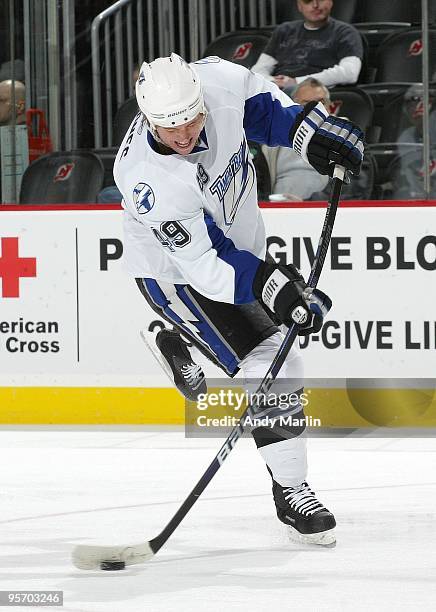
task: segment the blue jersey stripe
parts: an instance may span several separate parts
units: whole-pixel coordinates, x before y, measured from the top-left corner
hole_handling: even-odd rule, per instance
[[[193,338],[211,352],[228,374],[232,376],[238,371],[238,360],[235,354],[231,352],[219,335],[211,326],[202,312],[194,303],[186,291],[186,286],[178,284],[174,285],[179,299],[184,303],[188,310],[192,313],[192,317],[187,321],[181,318],[171,307],[171,302],[166,296],[160,287],[158,281],[150,278],[143,278],[142,281],[150,297],[155,304],[162,309],[163,313],[173,322],[178,326],[183,329],[188,336]],[[195,334],[192,329],[186,324],[188,323],[199,331]]]
[[[248,140],[250,140],[271,146],[281,146],[290,147],[289,133],[294,123],[297,114],[304,108],[299,105],[295,105],[288,107],[283,107],[279,99],[273,99],[271,93],[266,93],[260,93],[246,100],[245,104],[244,119],[244,129]]]
[[[205,319],[204,315],[193,302],[187,293],[185,287],[178,290],[178,295],[192,313],[196,316],[197,320],[192,320],[189,322],[197,327],[199,336],[210,348],[228,372],[232,374],[238,369],[238,360],[234,354],[230,351],[216,332]]]
[[[223,232],[216,224],[212,217],[205,213],[204,217],[209,237],[216,252],[218,257],[233,267],[235,272],[234,289],[234,304],[242,304],[252,302],[256,299],[253,293],[253,281],[261,260],[251,253],[247,251],[237,249],[231,239],[225,236]]]

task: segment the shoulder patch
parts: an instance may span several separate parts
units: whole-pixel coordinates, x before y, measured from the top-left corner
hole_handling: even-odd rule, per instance
[[[135,187],[133,191],[133,199],[136,209],[139,214],[145,214],[151,211],[155,203],[155,195],[150,185],[143,182],[139,182]]]

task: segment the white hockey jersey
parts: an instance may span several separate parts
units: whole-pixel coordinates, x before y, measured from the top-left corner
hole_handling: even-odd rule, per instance
[[[205,102],[208,113],[206,123],[196,147],[189,155],[161,154],[140,113],[135,117],[122,143],[114,164],[115,181],[123,196],[124,218],[124,255],[127,272],[137,277],[146,277],[177,284],[189,284],[206,297],[216,301],[239,304],[254,301],[252,283],[260,262],[266,256],[265,231],[257,201],[256,175],[247,144],[247,139],[273,146],[290,146],[289,133],[296,116],[302,107],[295,104],[272,83],[242,67],[212,56],[194,63],[203,85]]]

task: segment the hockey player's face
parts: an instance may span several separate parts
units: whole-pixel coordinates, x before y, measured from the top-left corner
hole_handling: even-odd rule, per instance
[[[333,5],[333,0],[298,0],[298,9],[302,14],[306,22],[315,26],[322,23],[328,19]]]
[[[192,151],[196,144],[204,124],[204,116],[201,112],[194,120],[186,124],[172,128],[166,128],[158,126],[156,129],[159,137],[163,143],[165,145],[177,153],[183,155],[188,155]]]

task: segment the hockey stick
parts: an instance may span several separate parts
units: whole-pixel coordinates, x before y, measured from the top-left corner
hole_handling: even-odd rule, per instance
[[[239,424],[234,427],[211,463],[193,489],[172,518],[160,533],[152,539],[137,545],[123,546],[100,546],[78,545],[73,551],[73,564],[80,569],[121,569],[128,565],[138,564],[150,559],[159,551],[178,526],[216,474],[244,431],[244,423],[246,418],[254,414],[254,406],[249,405],[242,415]],[[342,166],[336,165],[334,171],[332,189],[317,250],[308,281],[308,286],[312,289],[316,287],[326,258],[346,170]],[[260,386],[256,392],[255,397],[263,397],[271,388],[298,334],[299,327],[294,323],[288,330],[284,340]]]

